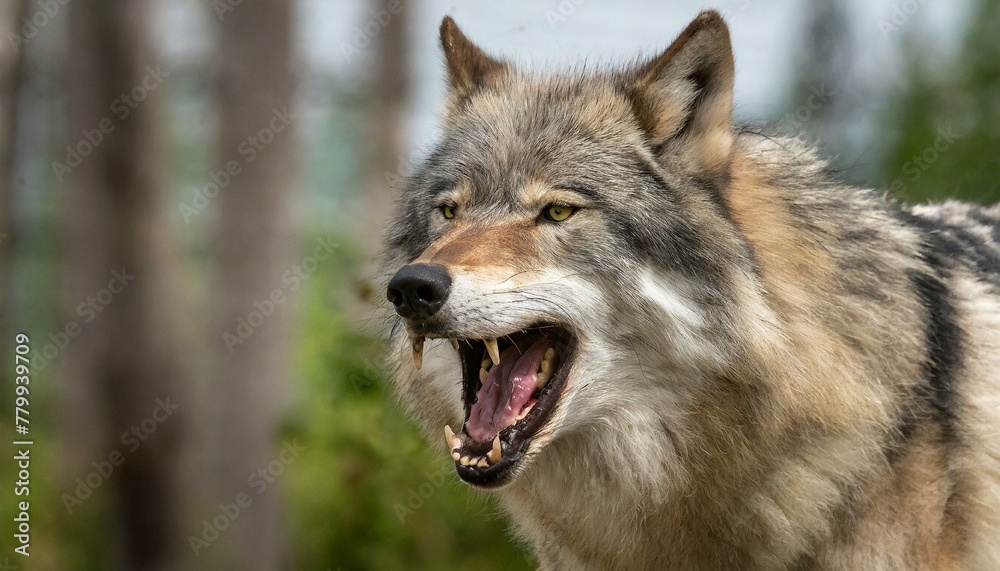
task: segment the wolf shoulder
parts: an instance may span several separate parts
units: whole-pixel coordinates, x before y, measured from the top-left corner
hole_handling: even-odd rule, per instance
[[[912,217],[909,221],[929,235],[933,236],[942,250],[941,254],[952,257],[953,262],[963,262],[978,276],[1000,287],[1000,204],[987,206],[952,200],[943,202],[917,205],[907,208]]]

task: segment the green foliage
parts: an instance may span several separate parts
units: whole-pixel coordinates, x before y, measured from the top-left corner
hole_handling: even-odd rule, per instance
[[[963,45],[953,60],[932,65],[935,53],[916,37],[916,25],[905,35],[903,53],[907,55],[905,82],[888,100],[882,129],[888,138],[880,172],[881,179],[896,194],[910,201],[942,200],[951,197],[987,203],[1000,201],[1000,59],[1000,44],[995,37],[1000,25],[1000,3],[990,0],[980,0],[971,12],[971,20]]]
[[[292,520],[293,551],[301,570],[345,569],[459,569],[474,564],[477,569],[506,569],[531,568],[525,554],[512,544],[496,505],[487,494],[474,492],[457,480],[452,461],[433,450],[397,404],[380,365],[381,345],[377,341],[352,332],[336,301],[348,284],[339,276],[349,275],[350,263],[321,267],[308,283],[304,329],[298,339],[300,375],[297,385],[297,398],[288,422],[287,437],[295,437],[306,449],[287,477],[288,512]]]
[[[61,407],[74,405],[60,400],[58,379],[59,357],[43,359],[43,349],[54,344],[49,335],[61,332],[66,325],[58,319],[58,237],[55,220],[58,210],[56,201],[50,199],[58,191],[52,184],[39,187],[37,221],[25,227],[17,247],[18,262],[14,274],[10,303],[12,331],[4,331],[0,344],[3,348],[4,361],[0,371],[0,387],[5,405],[0,414],[0,433],[6,437],[0,445],[0,456],[6,459],[0,469],[5,484],[0,489],[0,521],[6,522],[0,535],[0,570],[6,565],[22,570],[41,569],[106,569],[112,564],[109,541],[110,486],[105,479],[81,504],[67,508],[62,494],[74,494],[77,478],[86,479],[89,473],[70,473],[62,459],[68,450],[60,450]],[[30,496],[14,495],[19,468],[13,458],[20,448],[12,443],[16,439],[13,397],[15,393],[13,349],[15,332],[24,332],[30,336],[29,438],[34,444],[30,446]],[[15,521],[21,501],[29,501],[31,545],[29,559],[15,553]]]

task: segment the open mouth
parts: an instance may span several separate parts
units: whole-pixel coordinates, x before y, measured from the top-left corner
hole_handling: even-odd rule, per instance
[[[463,372],[464,425],[459,435],[446,425],[445,438],[454,459],[459,476],[468,483],[483,487],[497,487],[507,482],[513,475],[535,436],[551,417],[559,398],[572,364],[576,340],[566,329],[553,325],[539,325],[493,340],[457,339]]]

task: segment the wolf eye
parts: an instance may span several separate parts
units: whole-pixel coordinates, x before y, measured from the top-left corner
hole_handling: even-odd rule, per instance
[[[455,211],[456,207],[454,205],[446,204],[440,206],[439,209],[441,212],[445,219],[451,219],[455,218]]]
[[[543,214],[546,219],[553,222],[562,222],[569,218],[577,209],[573,207],[565,204],[550,204],[544,208]]]

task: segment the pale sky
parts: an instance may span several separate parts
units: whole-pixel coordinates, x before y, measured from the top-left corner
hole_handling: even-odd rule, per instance
[[[737,64],[736,113],[743,120],[773,120],[794,77],[793,57],[802,44],[802,8],[811,0],[672,0],[401,0],[411,15],[415,94],[409,130],[415,146],[431,138],[443,83],[436,31],[443,15],[452,15],[470,38],[492,53],[537,66],[558,66],[582,60],[611,63],[661,51],[701,9],[716,8],[726,16],[731,29]],[[927,0],[842,0],[850,7],[858,46],[852,72],[856,81],[879,87],[895,77],[900,32],[915,27],[945,55],[955,47],[970,1],[934,2]],[[373,19],[369,0],[300,0],[299,53],[306,69],[335,73],[351,81],[363,75],[371,50],[345,55],[345,48]],[[201,60],[209,53],[213,13],[199,0],[161,0],[159,28],[168,57]],[[248,2],[236,9],[253,9]]]
[[[443,15],[451,14],[469,37],[489,52],[536,66],[557,66],[583,60],[591,62],[616,62],[663,50],[701,9],[718,8],[729,21],[737,63],[736,112],[741,119],[769,120],[777,114],[795,74],[791,57],[802,43],[801,7],[810,0],[724,0],[713,2],[695,0],[666,2],[662,0],[512,0],[419,0],[409,4],[416,12],[412,26],[416,94],[413,104],[411,138],[417,145],[431,137],[444,84],[437,41],[437,28]],[[853,70],[859,82],[884,83],[894,79],[899,35],[904,28],[920,25],[920,33],[941,46],[943,53],[953,48],[970,2],[966,0],[934,3],[923,0],[848,0],[859,47]],[[356,0],[302,0],[302,53],[310,65],[353,73],[362,72],[366,53],[345,57],[343,47],[372,19],[367,2]],[[911,15],[903,10],[913,5],[919,6]],[[900,28],[892,31],[894,13]]]

